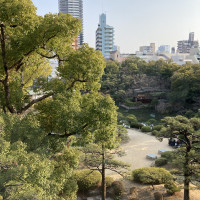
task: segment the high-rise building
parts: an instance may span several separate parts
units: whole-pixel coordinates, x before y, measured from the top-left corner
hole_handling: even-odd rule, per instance
[[[194,32],[190,32],[189,35],[189,41],[192,41],[190,42],[194,41]]]
[[[194,40],[194,32],[190,32],[192,33],[189,33],[189,40],[184,40],[178,41],[177,50],[179,53],[190,53],[190,50],[193,48],[198,48],[199,46],[199,42]]]
[[[83,43],[83,1],[81,0],[59,0],[59,12],[60,12],[64,14],[70,14],[74,17],[80,19],[81,19],[82,25],[82,32],[79,34],[78,39],[78,43],[80,47]],[[76,40],[75,43],[76,45]]]
[[[110,58],[110,52],[112,52],[114,47],[114,29],[113,27],[106,24],[106,13],[105,15],[104,13],[100,15],[98,27],[96,31],[96,50],[100,50],[105,58],[108,59]]]

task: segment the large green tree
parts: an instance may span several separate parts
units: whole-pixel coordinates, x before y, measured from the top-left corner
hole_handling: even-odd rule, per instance
[[[175,117],[167,117],[162,120],[164,124],[165,128],[161,129],[161,135],[165,137],[176,138],[180,140],[182,144],[181,147],[176,150],[176,156],[175,161],[176,165],[182,173],[184,177],[184,200],[188,200],[190,199],[189,190],[190,192],[189,186],[191,181],[196,178],[198,177],[199,179],[200,169],[200,146],[199,142],[200,136],[200,119],[198,118],[194,118],[188,119],[182,116],[177,116]]]
[[[43,17],[36,14],[36,9],[31,0],[0,0],[0,92],[0,113],[2,123],[0,127],[0,138],[1,142],[0,157],[0,173],[2,177],[0,179],[0,192],[5,198],[14,199],[55,199],[75,199],[77,187],[74,178],[73,172],[78,163],[78,154],[70,144],[74,140],[73,136],[76,136],[77,145],[87,143],[92,141],[96,141],[110,148],[115,137],[117,117],[114,102],[111,98],[100,93],[100,79],[104,71],[105,63],[102,54],[85,44],[77,51],[72,48],[72,44],[74,40],[78,35],[81,25],[81,21],[69,15],[60,14],[48,14]],[[58,62],[57,75],[55,78],[50,77],[52,67],[50,66],[51,58]]]

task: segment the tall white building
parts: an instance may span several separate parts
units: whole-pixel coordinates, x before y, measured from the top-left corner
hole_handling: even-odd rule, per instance
[[[105,58],[108,59],[110,58],[110,51],[111,53],[114,49],[114,29],[113,27],[106,24],[106,13],[105,15],[104,13],[100,15],[98,27],[96,31],[96,50],[100,50]]]
[[[82,33],[79,34],[79,45],[80,47],[83,43],[83,1],[81,0],[59,0],[59,12],[63,13],[64,14],[70,14],[74,17],[80,19],[81,19],[82,23]]]

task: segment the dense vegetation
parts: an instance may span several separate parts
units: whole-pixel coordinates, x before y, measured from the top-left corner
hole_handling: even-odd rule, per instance
[[[123,104],[129,107],[138,107],[142,105],[141,102],[135,102],[134,97],[134,89],[139,89],[143,88],[148,87],[159,89],[159,92],[150,92],[151,102],[150,106],[154,107],[159,104],[158,99],[164,99],[169,103],[166,112],[177,112],[185,110],[192,109],[196,111],[200,103],[199,99],[200,97],[200,81],[199,77],[200,73],[200,65],[196,64],[188,64],[181,66],[175,64],[170,61],[167,62],[163,60],[153,61],[148,63],[141,59],[136,57],[131,57],[124,61],[125,62],[120,63],[113,61],[108,61],[105,70],[102,80],[102,86],[101,90],[105,93],[109,93],[115,101],[117,105]],[[153,80],[148,83],[144,81],[148,80]]]
[[[0,0],[0,39],[1,44],[0,51],[0,194],[3,198],[12,200],[16,199],[66,199],[71,200],[76,199],[76,193],[78,189],[77,180],[75,170],[79,167],[80,159],[80,152],[76,147],[95,142],[97,144],[104,147],[104,150],[111,149],[117,144],[116,140],[117,134],[117,118],[116,107],[109,95],[103,95],[99,92],[100,88],[100,79],[103,73],[105,65],[104,59],[101,53],[94,50],[87,45],[83,45],[78,51],[74,50],[71,45],[78,34],[80,30],[80,21],[74,18],[70,15],[56,14],[48,14],[43,17],[36,15],[36,9],[31,0]],[[49,64],[52,58],[58,61],[57,77],[51,77],[51,67]]]

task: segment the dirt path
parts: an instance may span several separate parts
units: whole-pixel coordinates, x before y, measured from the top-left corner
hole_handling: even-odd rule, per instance
[[[126,155],[122,157],[117,158],[117,159],[130,164],[131,166],[131,170],[143,167],[151,166],[154,160],[150,160],[146,158],[146,155],[151,153],[156,154],[159,158],[158,150],[163,149],[170,150],[168,151],[174,150],[169,146],[168,145],[168,141],[169,140],[165,139],[161,142],[155,138],[155,137],[145,133],[140,132],[139,130],[133,129],[128,129],[128,134],[130,138],[130,141],[126,144],[122,145],[121,147],[126,153]],[[114,173],[108,171],[107,175],[114,175]]]

